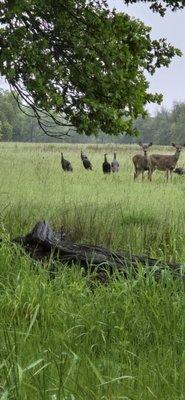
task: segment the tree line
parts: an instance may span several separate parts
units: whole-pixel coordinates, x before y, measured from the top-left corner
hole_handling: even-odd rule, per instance
[[[167,145],[174,141],[178,143],[184,143],[185,121],[185,103],[181,102],[182,103],[175,103],[170,111],[163,108],[157,112],[155,116],[148,115],[146,118],[139,117],[135,122],[135,126],[140,133],[139,139],[136,137],[132,137],[123,133],[123,134],[114,136],[101,133],[97,136],[88,136],[83,134],[79,134],[75,129],[69,131],[69,134],[62,141],[73,143],[93,143],[91,142],[104,143],[112,142],[119,143],[133,143],[140,139],[146,142],[152,141],[153,143],[161,145]],[[22,104],[23,111],[20,109],[17,102],[9,91],[0,90],[0,141],[43,142],[55,142],[59,141],[55,137],[51,137],[44,134],[38,123],[38,121],[32,114],[32,110],[27,108]],[[65,127],[60,127],[61,133],[65,133],[67,132]],[[55,128],[53,127],[53,133],[55,133]]]

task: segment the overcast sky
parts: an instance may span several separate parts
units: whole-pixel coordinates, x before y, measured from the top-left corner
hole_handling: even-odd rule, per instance
[[[164,97],[163,106],[170,109],[175,101],[185,101],[185,10],[183,11],[174,12],[168,11],[166,16],[162,18],[157,14],[150,11],[148,6],[144,4],[140,4],[129,6],[130,7],[125,6],[122,0],[108,0],[110,7],[115,7],[117,10],[124,11],[133,16],[141,20],[146,24],[152,27],[151,36],[157,39],[161,37],[167,38],[168,42],[181,49],[183,53],[183,58],[175,57],[169,68],[160,68],[153,77],[149,76],[150,84],[150,91],[155,93],[156,92],[162,93]],[[158,106],[154,105],[148,106],[150,113],[154,114]],[[0,87],[5,87],[4,79],[0,78]]]
[[[117,10],[124,11],[133,16],[143,21],[147,25],[152,27],[151,35],[153,39],[163,37],[167,39],[169,43],[170,43],[176,47],[180,48],[183,53],[183,57],[175,57],[168,68],[162,68],[157,71],[153,77],[149,76],[150,84],[150,92],[159,92],[163,94],[164,101],[163,102],[163,106],[170,109],[175,101],[185,101],[185,10],[176,12],[168,11],[165,17],[161,17],[157,14],[152,12],[147,5],[143,4],[132,5],[128,7],[124,5],[122,0],[108,0],[110,6],[116,8]],[[158,106],[152,104],[148,107],[150,112],[153,114],[158,107]]]

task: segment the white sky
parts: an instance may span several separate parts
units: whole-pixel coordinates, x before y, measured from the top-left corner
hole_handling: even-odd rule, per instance
[[[184,53],[182,58],[176,57],[174,59],[168,68],[160,68],[153,77],[149,76],[150,84],[150,91],[154,93],[157,92],[162,93],[164,97],[163,106],[170,109],[175,101],[185,101],[185,10],[173,13],[169,10],[166,16],[162,18],[157,14],[150,11],[148,6],[144,4],[131,5],[130,7],[125,6],[122,0],[108,0],[110,7],[115,7],[117,10],[126,12],[131,15],[141,20],[146,24],[152,27],[151,36],[156,39],[163,37],[167,39],[169,43],[173,44],[176,47],[180,48],[183,53]],[[152,115],[159,106],[151,104],[148,108]],[[0,77],[0,88],[8,88],[3,78]]]
[[[150,91],[154,93],[159,92],[163,94],[163,106],[170,109],[175,101],[185,101],[185,10],[176,12],[168,11],[165,17],[161,17],[157,14],[152,12],[146,4],[131,5],[128,7],[124,4],[122,0],[108,0],[110,7],[114,7],[118,10],[123,11],[136,18],[140,19],[147,25],[152,27],[151,35],[153,39],[158,39],[161,37],[166,38],[168,42],[176,47],[180,48],[183,53],[183,57],[175,57],[168,68],[160,68],[153,77],[149,76],[150,86]],[[148,106],[149,111],[153,114],[159,106],[152,104]]]

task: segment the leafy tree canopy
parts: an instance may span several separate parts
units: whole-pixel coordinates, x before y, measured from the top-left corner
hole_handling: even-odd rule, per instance
[[[34,114],[38,119],[40,125],[45,132],[53,135],[52,123],[68,127],[75,126],[79,133],[94,134],[102,131],[108,134],[116,134],[123,132],[130,134],[136,133],[132,126],[134,119],[140,115],[145,116],[145,107],[148,102],[160,103],[162,99],[161,94],[152,94],[148,91],[149,85],[145,76],[145,72],[152,74],[162,66],[168,66],[172,58],[176,55],[181,55],[180,51],[167,43],[165,39],[152,40],[150,36],[150,27],[124,13],[109,10],[107,3],[103,0],[2,0],[0,12],[0,73],[5,76],[16,95],[21,97],[27,105],[32,107]],[[157,1],[146,1],[152,9],[163,15],[167,6],[174,10],[184,7],[184,1],[177,1],[167,0],[161,3]],[[139,2],[139,0],[125,0],[125,4]],[[48,124],[48,114],[51,122]]]

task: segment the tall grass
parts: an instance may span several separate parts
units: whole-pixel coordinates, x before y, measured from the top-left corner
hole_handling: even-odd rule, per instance
[[[10,238],[28,231],[40,219],[46,219],[55,227],[61,226],[68,231],[73,239],[79,242],[99,243],[116,249],[149,254],[156,257],[185,262],[185,203],[184,199],[185,181],[183,177],[174,176],[173,182],[166,185],[162,173],[156,173],[154,183],[133,182],[132,156],[137,148],[122,146],[117,148],[121,169],[119,175],[103,176],[101,166],[105,149],[100,146],[89,146],[87,150],[95,168],[91,173],[84,170],[79,157],[80,146],[2,144],[0,152],[0,235],[3,240],[0,244],[0,387],[0,400],[86,400],[116,400],[120,399],[135,400],[180,400],[185,399],[185,326],[184,310],[185,306],[184,282],[171,279],[169,271],[164,272],[160,281],[156,282],[149,271],[145,277],[142,268],[136,280],[131,277],[126,281],[116,275],[107,287],[94,283],[93,290],[88,277],[84,277],[80,268],[75,267],[70,270],[63,265],[55,263],[58,270],[55,279],[50,279],[48,270],[50,261],[42,265],[29,259],[22,250],[11,244]],[[74,174],[65,174],[60,168],[60,151],[62,146],[66,158],[73,162]],[[106,152],[112,156],[113,148],[106,145]],[[184,155],[179,164],[185,161]]]
[[[84,170],[80,157],[80,147],[69,145],[46,145],[2,144],[0,152],[0,209],[1,221],[10,234],[14,236],[18,234],[27,232],[39,219],[46,219],[57,227],[61,225],[70,232],[74,240],[86,242],[100,243],[118,249],[125,249],[141,253],[146,252],[158,257],[183,260],[185,244],[185,202],[184,198],[185,184],[185,178],[174,175],[172,184],[166,184],[163,173],[157,172],[151,185],[146,179],[144,183],[139,182],[133,182],[133,172],[132,157],[137,149],[130,146],[121,146],[117,148],[121,169],[119,175],[103,176],[102,169],[103,155],[105,148],[101,146],[90,147],[86,150],[91,158],[94,168],[93,172]],[[60,160],[60,151],[62,147],[65,157],[71,160],[75,171],[71,174],[64,173],[61,169]],[[106,150],[110,154],[109,160],[112,156],[113,150],[109,144]],[[183,165],[185,158],[183,154],[179,163]]]

